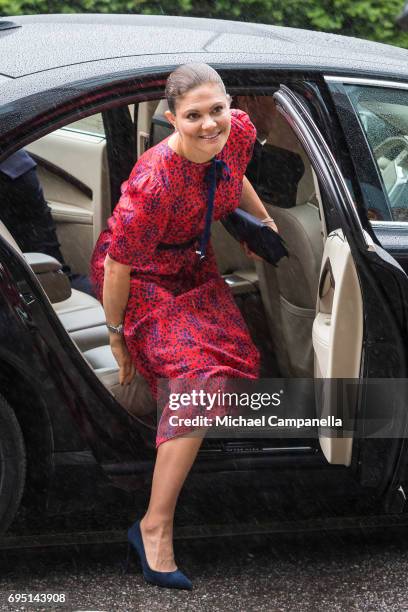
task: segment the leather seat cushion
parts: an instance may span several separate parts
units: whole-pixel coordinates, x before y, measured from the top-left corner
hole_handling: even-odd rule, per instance
[[[156,402],[152,396],[149,386],[145,379],[137,372],[132,382],[128,385],[120,385],[119,380],[119,369],[109,345],[85,351],[83,354],[85,358],[94,370],[96,374],[101,381],[108,389],[119,403],[133,416],[142,416],[155,412],[156,408]]]
[[[73,289],[71,297],[64,301],[53,304],[55,310],[65,328],[77,345],[81,351],[86,351],[92,348],[109,344],[109,335],[105,324],[106,322],[105,314],[102,305],[95,298],[83,292]]]

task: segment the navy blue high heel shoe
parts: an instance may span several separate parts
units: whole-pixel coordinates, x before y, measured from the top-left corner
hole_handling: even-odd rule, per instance
[[[152,570],[148,564],[146,556],[140,526],[140,520],[133,524],[128,531],[128,553],[126,563],[125,571],[127,571],[130,559],[130,553],[136,552],[140,560],[144,577],[147,582],[160,586],[170,588],[185,589],[192,590],[192,582],[178,569],[171,572],[163,572]]]

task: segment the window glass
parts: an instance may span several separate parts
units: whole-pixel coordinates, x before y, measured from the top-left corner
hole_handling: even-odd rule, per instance
[[[392,220],[397,221],[408,221],[408,91],[396,89],[367,86],[352,86],[347,85],[346,89],[350,99],[357,112],[366,135],[381,177],[385,195],[388,202]]]
[[[102,115],[101,113],[96,113],[94,115],[80,119],[80,120],[73,122],[64,127],[63,129],[68,130],[89,134],[102,137],[106,136]],[[132,122],[134,121],[135,109],[135,105],[131,103],[128,107],[130,115]]]
[[[64,127],[64,129],[69,130],[73,130],[85,133],[88,133],[104,137],[105,135],[105,131],[102,118],[102,115],[100,113],[81,119],[70,124]]]

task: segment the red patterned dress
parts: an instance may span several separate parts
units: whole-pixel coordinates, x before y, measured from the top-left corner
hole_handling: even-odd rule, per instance
[[[205,225],[208,188],[206,176],[210,163],[195,163],[179,155],[171,149],[167,138],[143,154],[122,186],[122,195],[108,223],[108,229],[102,232],[96,244],[91,263],[91,275],[98,297],[102,301],[104,262],[107,253],[117,262],[131,266],[130,292],[124,320],[125,340],[137,370],[146,378],[155,396],[159,379],[257,378],[259,370],[259,354],[250,337],[245,323],[228,287],[218,271],[212,247],[208,243],[205,259],[199,261],[196,251],[199,240],[181,249],[182,244],[202,235]],[[222,150],[215,158],[228,164],[229,174],[218,181],[214,200],[213,219],[218,220],[231,212],[239,205],[244,174],[252,153],[256,131],[247,114],[239,110],[231,110],[231,133]],[[175,436],[192,431],[192,427],[171,427],[169,421],[170,411],[166,407],[161,416],[157,433],[156,446]],[[195,415],[190,406],[188,416]]]

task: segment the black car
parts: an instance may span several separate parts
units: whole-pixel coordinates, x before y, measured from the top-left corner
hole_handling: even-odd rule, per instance
[[[208,484],[229,475],[238,483],[280,488],[283,497],[291,491],[295,512],[305,506],[305,492],[354,504],[337,505],[337,515],[406,513],[407,430],[408,184],[408,51],[394,47],[335,35],[258,24],[159,16],[97,15],[42,15],[0,19],[0,162],[23,147],[37,163],[37,173],[53,215],[64,258],[74,273],[86,275],[93,246],[118,199],[121,182],[126,179],[136,159],[170,132],[164,117],[164,83],[172,68],[191,61],[207,62],[219,71],[237,107],[255,96],[270,105],[274,125],[248,172],[284,238],[290,255],[277,266],[250,260],[220,223],[213,224],[212,239],[220,270],[233,293],[262,355],[262,377],[295,381],[308,417],[337,413],[339,381],[351,383],[347,404],[353,426],[335,435],[315,427],[281,435],[208,437],[203,444],[190,478],[203,487],[202,501],[208,500]],[[57,261],[40,254],[24,254],[3,223],[0,230],[0,530],[6,532],[21,507],[50,514],[88,503],[94,491],[146,491],[155,457],[156,407],[141,376],[129,390],[120,386],[100,303],[90,294],[71,288]],[[334,382],[335,392],[314,393],[322,381]],[[322,504],[322,516],[331,514]]]

